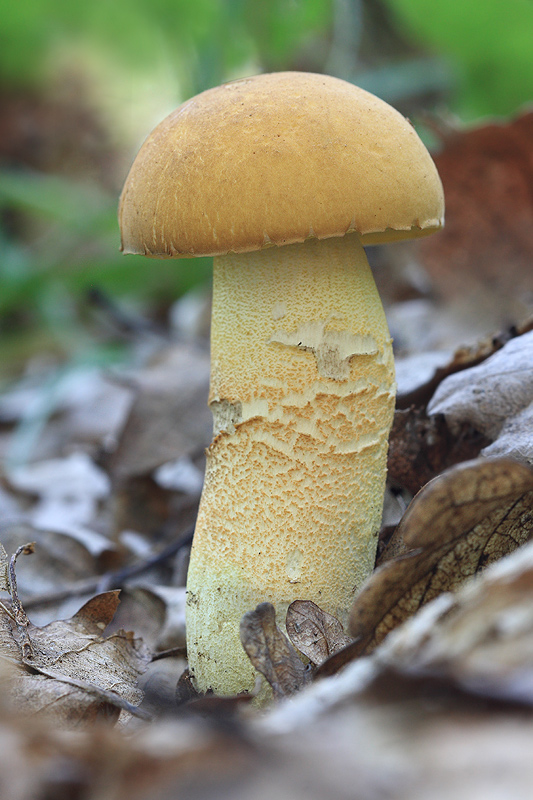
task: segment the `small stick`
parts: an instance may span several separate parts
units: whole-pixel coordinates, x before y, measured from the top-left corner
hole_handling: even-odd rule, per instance
[[[163,562],[182,548],[192,542],[194,527],[190,527],[180,537],[159,552],[142,561],[104,575],[77,582],[54,592],[27,598],[24,604],[26,609],[44,606],[65,600],[74,597],[92,593],[99,593],[113,589],[122,588],[124,584],[132,578],[143,573]]]
[[[35,656],[30,636],[28,630],[31,623],[23,607],[18,595],[15,566],[17,558],[21,554],[28,555],[34,553],[35,543],[29,543],[19,547],[12,556],[9,563],[9,589],[11,598],[14,620],[22,640],[21,647],[24,661],[32,662]]]

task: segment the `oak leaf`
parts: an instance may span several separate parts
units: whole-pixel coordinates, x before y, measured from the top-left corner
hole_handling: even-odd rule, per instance
[[[28,620],[15,594],[10,604],[6,601],[0,607],[0,657],[9,661],[15,668],[10,677],[10,694],[15,707],[29,714],[47,713],[60,726],[75,727],[100,718],[117,720],[121,710],[138,713],[136,707],[143,695],[135,686],[137,680],[148,664],[150,656],[143,644],[130,633],[119,631],[105,638],[101,635],[114,616],[118,603],[118,592],[106,592],[91,599],[70,619],[53,622],[43,627],[37,627]]]

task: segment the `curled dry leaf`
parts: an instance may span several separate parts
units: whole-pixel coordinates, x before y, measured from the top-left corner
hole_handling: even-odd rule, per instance
[[[426,406],[429,402],[442,381],[449,376],[474,367],[481,363],[504,347],[506,343],[517,336],[525,334],[533,329],[533,319],[528,319],[522,324],[508,328],[484,338],[472,346],[464,346],[457,349],[449,362],[437,367],[432,375],[425,381],[407,391],[398,393],[396,405],[397,409],[407,409],[413,406]]]
[[[6,550],[0,542],[0,591],[9,591],[8,574],[8,556]]]
[[[529,540],[533,533],[533,470],[506,459],[480,460],[455,466],[432,481],[415,497],[381,557],[381,565],[363,586],[355,600],[350,619],[350,631],[359,641],[359,654],[372,651],[391,630],[417,611],[419,607],[446,591],[452,590],[483,567],[509,553]]]
[[[36,547],[34,555],[17,563],[17,580],[19,592],[27,612],[33,604],[32,623],[41,626],[59,618],[67,618],[77,611],[84,600],[88,600],[97,591],[98,575],[113,564],[108,551],[101,559],[96,557],[80,539],[68,534],[50,530],[41,530],[22,520],[9,525],[0,533],[7,552],[15,552],[19,546],[30,540],[35,541]],[[74,596],[70,590],[74,584],[90,581],[92,578],[93,586]],[[50,597],[50,601],[39,606],[32,603],[43,596]],[[57,600],[52,600],[51,595],[57,595]]]
[[[240,626],[240,636],[242,644],[252,664],[266,679],[272,688],[275,699],[293,694],[309,681],[309,672],[299,657],[296,651],[276,624],[274,605],[267,603],[261,603],[253,610],[243,616]]]
[[[337,618],[324,611],[312,601],[295,600],[289,607],[287,612],[286,625],[287,632],[291,641],[299,651],[303,653],[315,666],[319,666],[329,657],[351,643],[352,639],[345,634],[343,627]]]
[[[117,719],[121,709],[135,713],[142,696],[134,686],[149,662],[149,654],[140,641],[135,639],[131,633],[121,631],[102,639],[102,633],[113,617],[118,603],[118,592],[106,592],[91,599],[71,619],[57,621],[40,628],[25,619],[24,631],[27,641],[22,641],[21,627],[7,602],[0,609],[0,655],[18,667],[10,682],[10,691],[15,707],[29,714],[46,712],[58,725],[72,727],[100,718]]]
[[[483,455],[507,455],[526,463],[533,463],[533,436],[531,423],[533,418],[533,331],[509,341],[504,347],[481,364],[447,378],[440,384],[428,407],[428,414],[444,414],[453,432],[466,422],[495,442],[484,449]]]

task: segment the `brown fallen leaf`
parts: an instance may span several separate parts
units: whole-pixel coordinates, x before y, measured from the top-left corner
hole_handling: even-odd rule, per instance
[[[316,666],[321,665],[329,657],[347,645],[353,640],[345,634],[343,627],[338,619],[324,611],[312,601],[297,600],[292,602],[287,611],[286,624],[287,633],[292,643],[302,653]]]
[[[510,122],[492,122],[445,136],[442,149],[434,158],[443,183],[446,200],[446,227],[435,236],[420,241],[419,248],[423,262],[440,294],[448,301],[471,298],[471,304],[492,309],[492,318],[502,320],[517,319],[531,301],[532,282],[531,265],[533,254],[533,112],[529,110]]]
[[[194,686],[190,674],[189,669],[185,669],[182,673],[176,685],[175,700],[177,706],[185,705],[191,701],[197,699],[202,696]]]
[[[501,699],[533,705],[533,544],[531,542],[486,570],[478,580],[468,582],[455,593],[440,598],[395,632],[375,654],[381,666],[387,665],[410,675],[421,675],[442,679],[451,679],[467,690],[486,697]]]
[[[33,598],[44,595],[57,594],[57,601],[53,601],[39,608],[34,607],[31,617],[34,624],[41,626],[59,618],[67,618],[77,611],[82,603],[94,595],[97,590],[95,586],[103,570],[108,570],[116,562],[114,557],[109,558],[109,551],[101,557],[95,557],[84,543],[68,534],[50,530],[39,529],[22,519],[9,524],[0,534],[7,552],[15,552],[21,545],[30,540],[36,543],[35,553],[31,558],[23,559],[17,563],[17,580],[20,596],[27,612]],[[93,587],[79,593],[74,600],[67,594],[59,594],[80,581],[89,581],[92,577]]]
[[[428,413],[432,415],[443,414],[454,434],[463,424],[470,424],[485,435],[492,442],[483,451],[483,455],[506,455],[526,463],[533,463],[533,438],[531,423],[533,416],[533,332],[529,332],[512,339],[499,351],[479,365],[448,377],[440,384],[428,406]]]
[[[158,353],[157,360],[143,371],[135,374],[131,381],[131,387],[135,392],[135,398],[117,447],[108,466],[115,482],[147,474],[163,464],[197,453],[210,443],[212,430],[212,419],[207,404],[209,377],[209,356],[202,350],[189,344],[181,343]]]
[[[119,601],[117,592],[106,592],[91,599],[70,619],[53,622],[41,628],[33,625],[27,617],[18,599],[13,558],[9,569],[9,586],[11,601],[0,604],[0,656],[16,667],[10,678],[10,696],[15,707],[27,714],[45,713],[53,718],[55,725],[73,727],[102,718],[118,719],[121,708],[134,714],[143,694],[134,686],[149,662],[150,656],[143,644],[130,633],[119,631],[103,639],[103,632],[113,617]]]
[[[195,489],[192,496],[165,488],[159,480],[161,467],[182,460],[196,473],[196,483],[200,484],[204,462],[203,453],[212,438],[212,416],[207,404],[209,377],[209,355],[198,347],[182,342],[157,353],[157,358],[142,371],[133,374],[129,383],[135,395],[128,417],[108,466],[114,485],[114,534],[116,538],[125,530],[145,531],[160,534],[161,529],[170,528],[173,535],[195,521],[200,490]]]
[[[143,694],[134,686],[149,662],[150,657],[140,641],[131,634],[121,630],[103,640],[102,632],[113,616],[118,603],[118,592],[107,592],[89,600],[71,620],[54,622],[40,629],[30,624],[28,632],[33,648],[33,659],[22,661],[19,678],[12,688],[14,701],[24,713],[52,712],[55,722],[60,725],[77,726],[100,718],[117,719],[121,708],[134,714]]]
[[[389,439],[388,468],[388,478],[392,485],[406,490],[414,495],[429,481],[454,464],[469,460],[478,456],[482,448],[488,445],[490,441],[466,421],[452,432],[443,415],[429,416],[423,407],[409,409],[396,411]]]
[[[528,541],[533,533],[533,470],[507,459],[479,459],[452,468],[425,486],[413,500],[380,559],[380,566],[362,587],[354,602],[350,618],[350,632],[359,642],[358,654],[371,652],[387,634],[423,605],[444,592],[454,589],[470,576]]]
[[[501,349],[513,338],[527,333],[533,329],[533,319],[530,318],[521,324],[507,328],[484,338],[472,346],[464,346],[457,349],[448,363],[435,369],[434,374],[422,384],[406,392],[398,394],[396,404],[397,409],[408,409],[412,406],[425,406],[429,403],[437,388],[444,379],[449,376],[478,365]]]
[[[293,694],[309,681],[310,673],[299,657],[296,651],[278,627],[276,623],[274,606],[269,603],[261,603],[254,610],[247,613],[243,616],[240,626],[240,636],[242,644],[252,664],[266,679],[272,688],[274,696],[277,699]]]
[[[8,565],[9,561],[7,553],[5,549],[0,542],[0,591],[9,591],[8,574]]]

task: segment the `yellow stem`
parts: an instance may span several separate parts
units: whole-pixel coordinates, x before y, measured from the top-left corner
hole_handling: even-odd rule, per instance
[[[263,601],[273,602],[282,625],[288,605],[295,599],[310,599],[345,623],[355,590],[373,569],[384,491],[388,435],[393,413],[395,386],[391,341],[381,303],[362,247],[356,235],[216,258],[213,299],[211,404],[216,434],[208,453],[207,471],[189,567],[187,610],[187,638],[190,667],[198,689],[230,694],[253,689],[256,675],[241,647],[238,627],[243,614]]]

